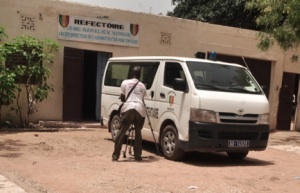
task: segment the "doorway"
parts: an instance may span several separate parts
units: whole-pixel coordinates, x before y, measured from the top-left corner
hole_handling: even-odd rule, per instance
[[[290,130],[293,128],[293,124],[295,117],[295,109],[296,109],[298,93],[299,75],[292,73],[290,73],[284,72],[283,77],[282,83],[279,96],[279,101],[277,117],[277,129],[280,130]]]
[[[85,49],[84,53],[83,72],[83,94],[82,92],[83,97],[82,110],[82,117],[84,121],[91,121],[95,120],[95,110],[94,110],[96,106],[96,85],[97,65],[97,52],[93,51],[86,51]]]
[[[292,101],[293,99],[292,104],[292,111],[291,126],[290,130],[294,130],[296,129],[295,126],[296,121],[297,117],[296,112],[297,107],[300,94],[299,91],[299,87],[300,75],[298,74],[297,73],[295,80],[293,96]]]
[[[103,72],[107,61],[111,56],[111,53],[86,50],[64,47],[64,62],[63,85],[63,121],[100,121],[101,88]]]

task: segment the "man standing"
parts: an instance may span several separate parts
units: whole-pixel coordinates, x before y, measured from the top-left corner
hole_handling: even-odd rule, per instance
[[[132,75],[132,79],[128,79],[123,81],[121,85],[121,101],[124,102],[126,97],[128,97],[126,101],[121,109],[121,125],[120,130],[115,140],[114,151],[112,155],[112,161],[117,161],[119,158],[122,146],[126,136],[125,134],[129,129],[132,124],[134,127],[135,133],[134,150],[134,154],[135,160],[140,161],[142,160],[141,153],[142,155],[142,140],[141,131],[143,127],[145,119],[146,113],[145,105],[143,101],[146,94],[146,87],[142,82],[138,82],[140,78],[141,71],[140,67],[133,67]],[[136,83],[137,84],[130,94],[131,95],[127,96]]]

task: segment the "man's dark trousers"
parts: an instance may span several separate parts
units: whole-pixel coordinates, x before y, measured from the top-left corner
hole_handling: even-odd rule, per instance
[[[131,125],[134,125],[135,132],[134,149],[134,156],[136,160],[141,160],[142,148],[142,140],[141,131],[143,127],[145,119],[145,118],[140,115],[139,112],[134,109],[130,109],[122,114],[121,121],[121,127],[115,141],[115,146],[113,154],[113,159],[117,159],[119,158],[122,147],[122,145],[125,139],[126,135],[125,135],[128,130],[129,130]]]

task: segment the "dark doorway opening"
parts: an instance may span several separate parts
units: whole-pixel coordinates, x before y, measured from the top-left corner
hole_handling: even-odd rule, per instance
[[[298,74],[297,73],[295,80],[294,88],[292,105],[292,123],[294,123],[295,119],[295,114],[298,103],[297,104],[298,99],[299,85],[300,75]],[[291,129],[293,129],[292,127]]]
[[[83,78],[83,96],[82,111],[83,109],[82,116],[84,121],[95,121],[96,119],[95,111],[96,103],[96,85],[97,65],[97,57],[98,53],[94,51],[86,51],[85,49],[84,53],[84,57]]]
[[[107,60],[111,57],[112,53],[101,52],[64,47],[64,61],[63,84],[63,121],[100,121],[101,86],[103,73]]]
[[[291,128],[291,123],[293,115],[293,96],[296,90],[295,88],[296,78],[296,74],[284,72],[283,77],[282,84],[280,89],[279,100],[278,110],[277,117],[277,129],[280,130],[290,130]]]

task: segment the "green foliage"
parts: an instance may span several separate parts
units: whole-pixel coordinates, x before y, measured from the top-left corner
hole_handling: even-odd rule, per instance
[[[37,111],[35,105],[37,103],[47,99],[49,92],[54,91],[53,86],[47,82],[50,75],[50,71],[47,65],[54,63],[55,56],[51,53],[59,49],[59,44],[51,39],[42,40],[28,36],[21,36],[16,38],[11,42],[7,42],[4,44],[0,44],[0,125],[2,122],[1,109],[3,106],[7,106],[11,104],[16,100],[17,108],[11,107],[17,114],[20,120],[22,126],[27,127],[29,126],[29,118],[30,114]],[[26,105],[27,112],[24,118],[22,114],[22,107],[19,100],[23,91],[25,90],[27,106]],[[7,36],[5,33],[4,28],[0,26],[0,41]],[[21,60],[14,60],[10,58],[12,56],[18,56]],[[10,61],[10,68],[5,67],[4,63]],[[5,125],[11,121],[6,121]]]
[[[6,68],[5,67],[3,62],[4,62],[6,57],[5,53],[5,49],[3,45],[1,43],[0,45],[0,127],[2,124],[2,117],[1,110],[3,106],[7,106],[11,104],[16,97],[14,92],[15,88],[14,80],[15,76],[14,72],[13,72]],[[1,41],[3,37],[7,37],[4,31],[4,28],[0,26],[0,41]]]
[[[259,42],[257,47],[263,51],[267,50],[276,42],[284,51],[293,50],[296,52],[299,46],[300,38],[300,0],[226,0],[228,1],[220,0],[177,0],[172,0],[172,3],[176,6],[172,12],[168,12],[167,15],[177,17],[222,25],[247,29],[257,30],[261,32],[258,33]],[[294,54],[291,59],[293,61],[297,61],[298,55]]]
[[[15,88],[14,80],[15,74],[7,69],[1,64],[0,65],[0,125],[2,122],[2,117],[1,110],[3,106],[7,106],[11,104],[16,97],[14,92]]]
[[[7,37],[7,36],[3,27],[1,25],[0,28],[0,40],[1,42],[3,37]]]
[[[168,12],[167,15],[177,17],[215,24],[228,26],[249,29],[253,29],[255,30],[260,29],[256,26],[255,19],[258,13],[255,9],[251,10],[245,9],[245,5],[248,0],[226,0],[228,1],[220,0],[172,0],[172,3],[176,6],[172,12]]]
[[[2,64],[0,67],[0,105],[0,110],[3,105],[8,105],[12,103],[14,98],[15,98],[14,90],[15,88],[14,79],[15,75],[14,73],[9,71],[9,69],[5,68]]]
[[[264,51],[269,49],[276,41],[284,51],[291,50],[295,50],[299,47],[300,37],[300,1],[298,0],[250,0],[246,5],[247,10],[259,10],[260,14],[256,20],[257,24],[261,29],[261,31],[258,35],[260,41],[258,45],[259,48]],[[295,61],[299,58],[295,54],[290,60]]]
[[[24,127],[29,127],[29,117],[32,113],[37,111],[35,105],[48,97],[50,91],[54,91],[53,85],[46,83],[50,75],[50,71],[47,65],[54,63],[54,57],[51,53],[59,49],[59,44],[49,39],[45,40],[41,40],[33,37],[27,36],[21,36],[15,38],[13,42],[8,42],[4,44],[5,50],[7,57],[8,61],[10,56],[18,56],[23,60],[18,60],[18,63],[14,63],[14,60],[10,60],[12,64],[15,75],[15,83],[17,83],[17,107],[15,110],[20,119],[21,123]],[[22,108],[19,102],[21,94],[20,94],[24,89],[26,93],[27,111],[25,118],[23,117],[22,112]]]

